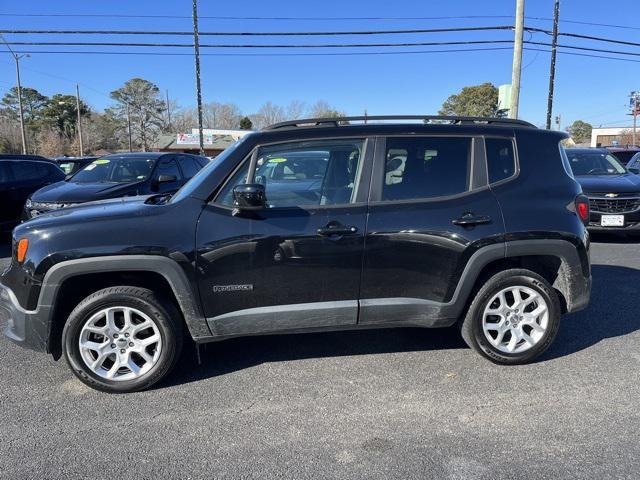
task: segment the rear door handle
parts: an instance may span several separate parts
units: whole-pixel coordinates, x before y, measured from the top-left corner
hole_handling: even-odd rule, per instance
[[[491,217],[484,215],[475,215],[471,213],[466,213],[461,217],[457,219],[452,220],[452,224],[460,226],[473,226],[481,224],[487,224],[491,222]]]
[[[326,226],[317,229],[317,233],[322,236],[337,236],[350,235],[354,234],[358,232],[358,228],[354,226],[349,226],[349,227],[338,224],[333,224],[331,223]]]

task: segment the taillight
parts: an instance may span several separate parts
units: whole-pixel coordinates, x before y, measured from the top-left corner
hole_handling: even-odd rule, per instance
[[[578,216],[585,225],[589,222],[590,213],[589,202],[587,197],[583,195],[578,195],[580,196],[576,197],[575,204],[576,212]]]
[[[27,252],[29,243],[27,238],[23,238],[19,240],[17,247],[17,259],[18,263],[23,263],[26,257]]]

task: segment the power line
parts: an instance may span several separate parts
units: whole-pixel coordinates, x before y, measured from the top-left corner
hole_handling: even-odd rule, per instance
[[[236,48],[240,49],[249,48],[297,49],[322,48],[364,48],[434,46],[488,44],[512,44],[513,40],[475,40],[473,41],[414,42],[390,43],[351,43],[329,44],[200,44],[200,48]],[[22,46],[91,46],[114,47],[177,48],[194,48],[193,43],[140,43],[118,42],[8,42],[7,45]],[[557,44],[559,48],[632,56],[640,56],[640,52],[634,52],[570,45]],[[525,44],[544,46],[553,46],[547,42],[539,42],[527,40]]]
[[[397,16],[323,17],[264,16],[199,16],[200,19],[239,21],[356,21],[362,20],[369,21],[405,21],[448,20],[489,19],[514,19],[513,15],[464,15],[462,16]],[[191,19],[191,17],[179,15],[141,14],[134,15],[128,14],[56,14],[52,13],[43,14],[0,13],[0,17],[23,17],[27,18],[40,17],[52,17],[100,18],[163,19]],[[561,19],[559,23],[564,23],[622,29],[640,30],[637,26],[604,23],[565,19]],[[546,21],[552,21],[552,18],[544,17],[526,16],[525,20]]]
[[[386,35],[432,33],[443,33],[477,31],[511,31],[513,26],[490,26],[425,29],[373,30],[367,31],[334,31],[312,32],[198,32],[202,36],[333,36],[366,35]],[[29,34],[37,35],[41,34],[56,35],[153,35],[176,36],[191,36],[193,32],[179,31],[148,31],[126,30],[0,30],[0,34]],[[630,46],[640,46],[640,42],[635,42],[604,37],[580,34],[571,32],[558,32],[559,36],[583,39]],[[532,33],[542,33],[550,35],[553,31],[532,27],[525,27],[525,31]],[[29,43],[11,43],[15,45],[29,45]],[[48,45],[56,45],[55,42]],[[101,45],[99,44],[86,44],[90,45]],[[115,47],[121,44],[114,44]]]
[[[304,53],[201,53],[200,56],[215,56],[222,57],[226,56],[235,57],[240,57],[245,56],[249,57],[294,56],[335,56],[380,55],[432,53],[465,52],[505,50],[511,50],[513,47],[490,47],[486,48],[452,49],[436,50],[412,51],[368,52],[326,52]],[[164,56],[192,56],[192,54],[184,52],[169,52],[117,51],[46,51],[31,50],[27,51],[21,51],[16,53],[70,54],[120,55]]]
[[[270,17],[260,16],[204,16],[199,15],[199,19],[230,20],[252,20],[285,21],[316,21],[353,20],[438,20],[465,19],[486,19],[513,18],[513,16],[507,15],[477,15],[455,16],[419,16],[391,17],[387,16],[367,17],[308,17],[274,16]],[[26,14],[0,13],[0,16],[11,17],[54,17],[109,18],[142,18],[191,19],[191,16],[175,15],[147,14],[139,14],[135,15],[127,14]]]
[[[350,31],[329,31],[307,32],[217,32],[207,31],[199,32],[199,36],[316,36],[371,35],[437,33],[476,31],[512,30],[513,26],[507,25],[495,26],[456,27],[423,29],[409,29]],[[37,34],[60,35],[159,35],[172,36],[176,35],[191,36],[194,32],[182,31],[150,31],[128,30],[37,30],[15,29],[0,29],[0,34]],[[542,32],[551,32],[540,29],[531,29]]]
[[[512,40],[476,40],[472,41],[453,41],[431,42],[413,42],[391,43],[354,43],[332,44],[198,44],[202,48],[351,48],[374,47],[396,47],[419,46],[457,45],[474,44],[485,44],[512,43]],[[195,44],[189,43],[140,43],[118,42],[10,42],[9,45],[30,46],[107,46],[140,47],[148,47],[193,48]]]
[[[295,57],[314,56],[362,56],[395,55],[429,54],[434,53],[457,53],[487,51],[512,50],[512,47],[483,47],[479,48],[457,49],[429,50],[401,51],[379,52],[335,52],[289,53],[201,53],[201,56],[222,57],[286,57],[291,56]],[[15,52],[21,54],[59,54],[70,55],[74,54],[87,55],[119,55],[142,56],[192,56],[192,54],[179,52],[159,52],[95,51],[86,51],[60,50],[54,51],[23,50]],[[636,63],[640,63],[640,60],[602,55],[588,54],[573,52],[558,51],[559,54],[622,61]],[[523,47],[526,51],[550,53],[550,50],[528,47]]]

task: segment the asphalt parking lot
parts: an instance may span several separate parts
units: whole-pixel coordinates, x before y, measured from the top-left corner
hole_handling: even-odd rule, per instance
[[[556,342],[540,362],[527,366],[497,367],[469,351],[454,330],[390,330],[238,339],[208,346],[199,367],[192,353],[184,356],[171,378],[153,391],[121,396],[92,392],[72,376],[64,363],[16,346],[0,338],[0,475],[4,478],[368,478],[420,478],[475,479],[514,478],[638,478],[640,474],[640,294],[640,243],[613,238],[595,238],[592,251],[594,289],[590,309],[565,318]],[[4,245],[0,257],[9,255]]]

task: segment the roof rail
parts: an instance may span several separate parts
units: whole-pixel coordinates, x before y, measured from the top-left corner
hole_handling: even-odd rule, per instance
[[[430,124],[450,124],[454,125],[483,124],[536,128],[535,125],[523,120],[503,118],[464,116],[415,115],[383,115],[381,116],[350,116],[331,118],[314,118],[294,120],[277,123],[263,128],[266,131],[288,128],[305,127],[340,126],[349,124],[353,122],[385,121],[400,120],[421,120],[425,123]]]

